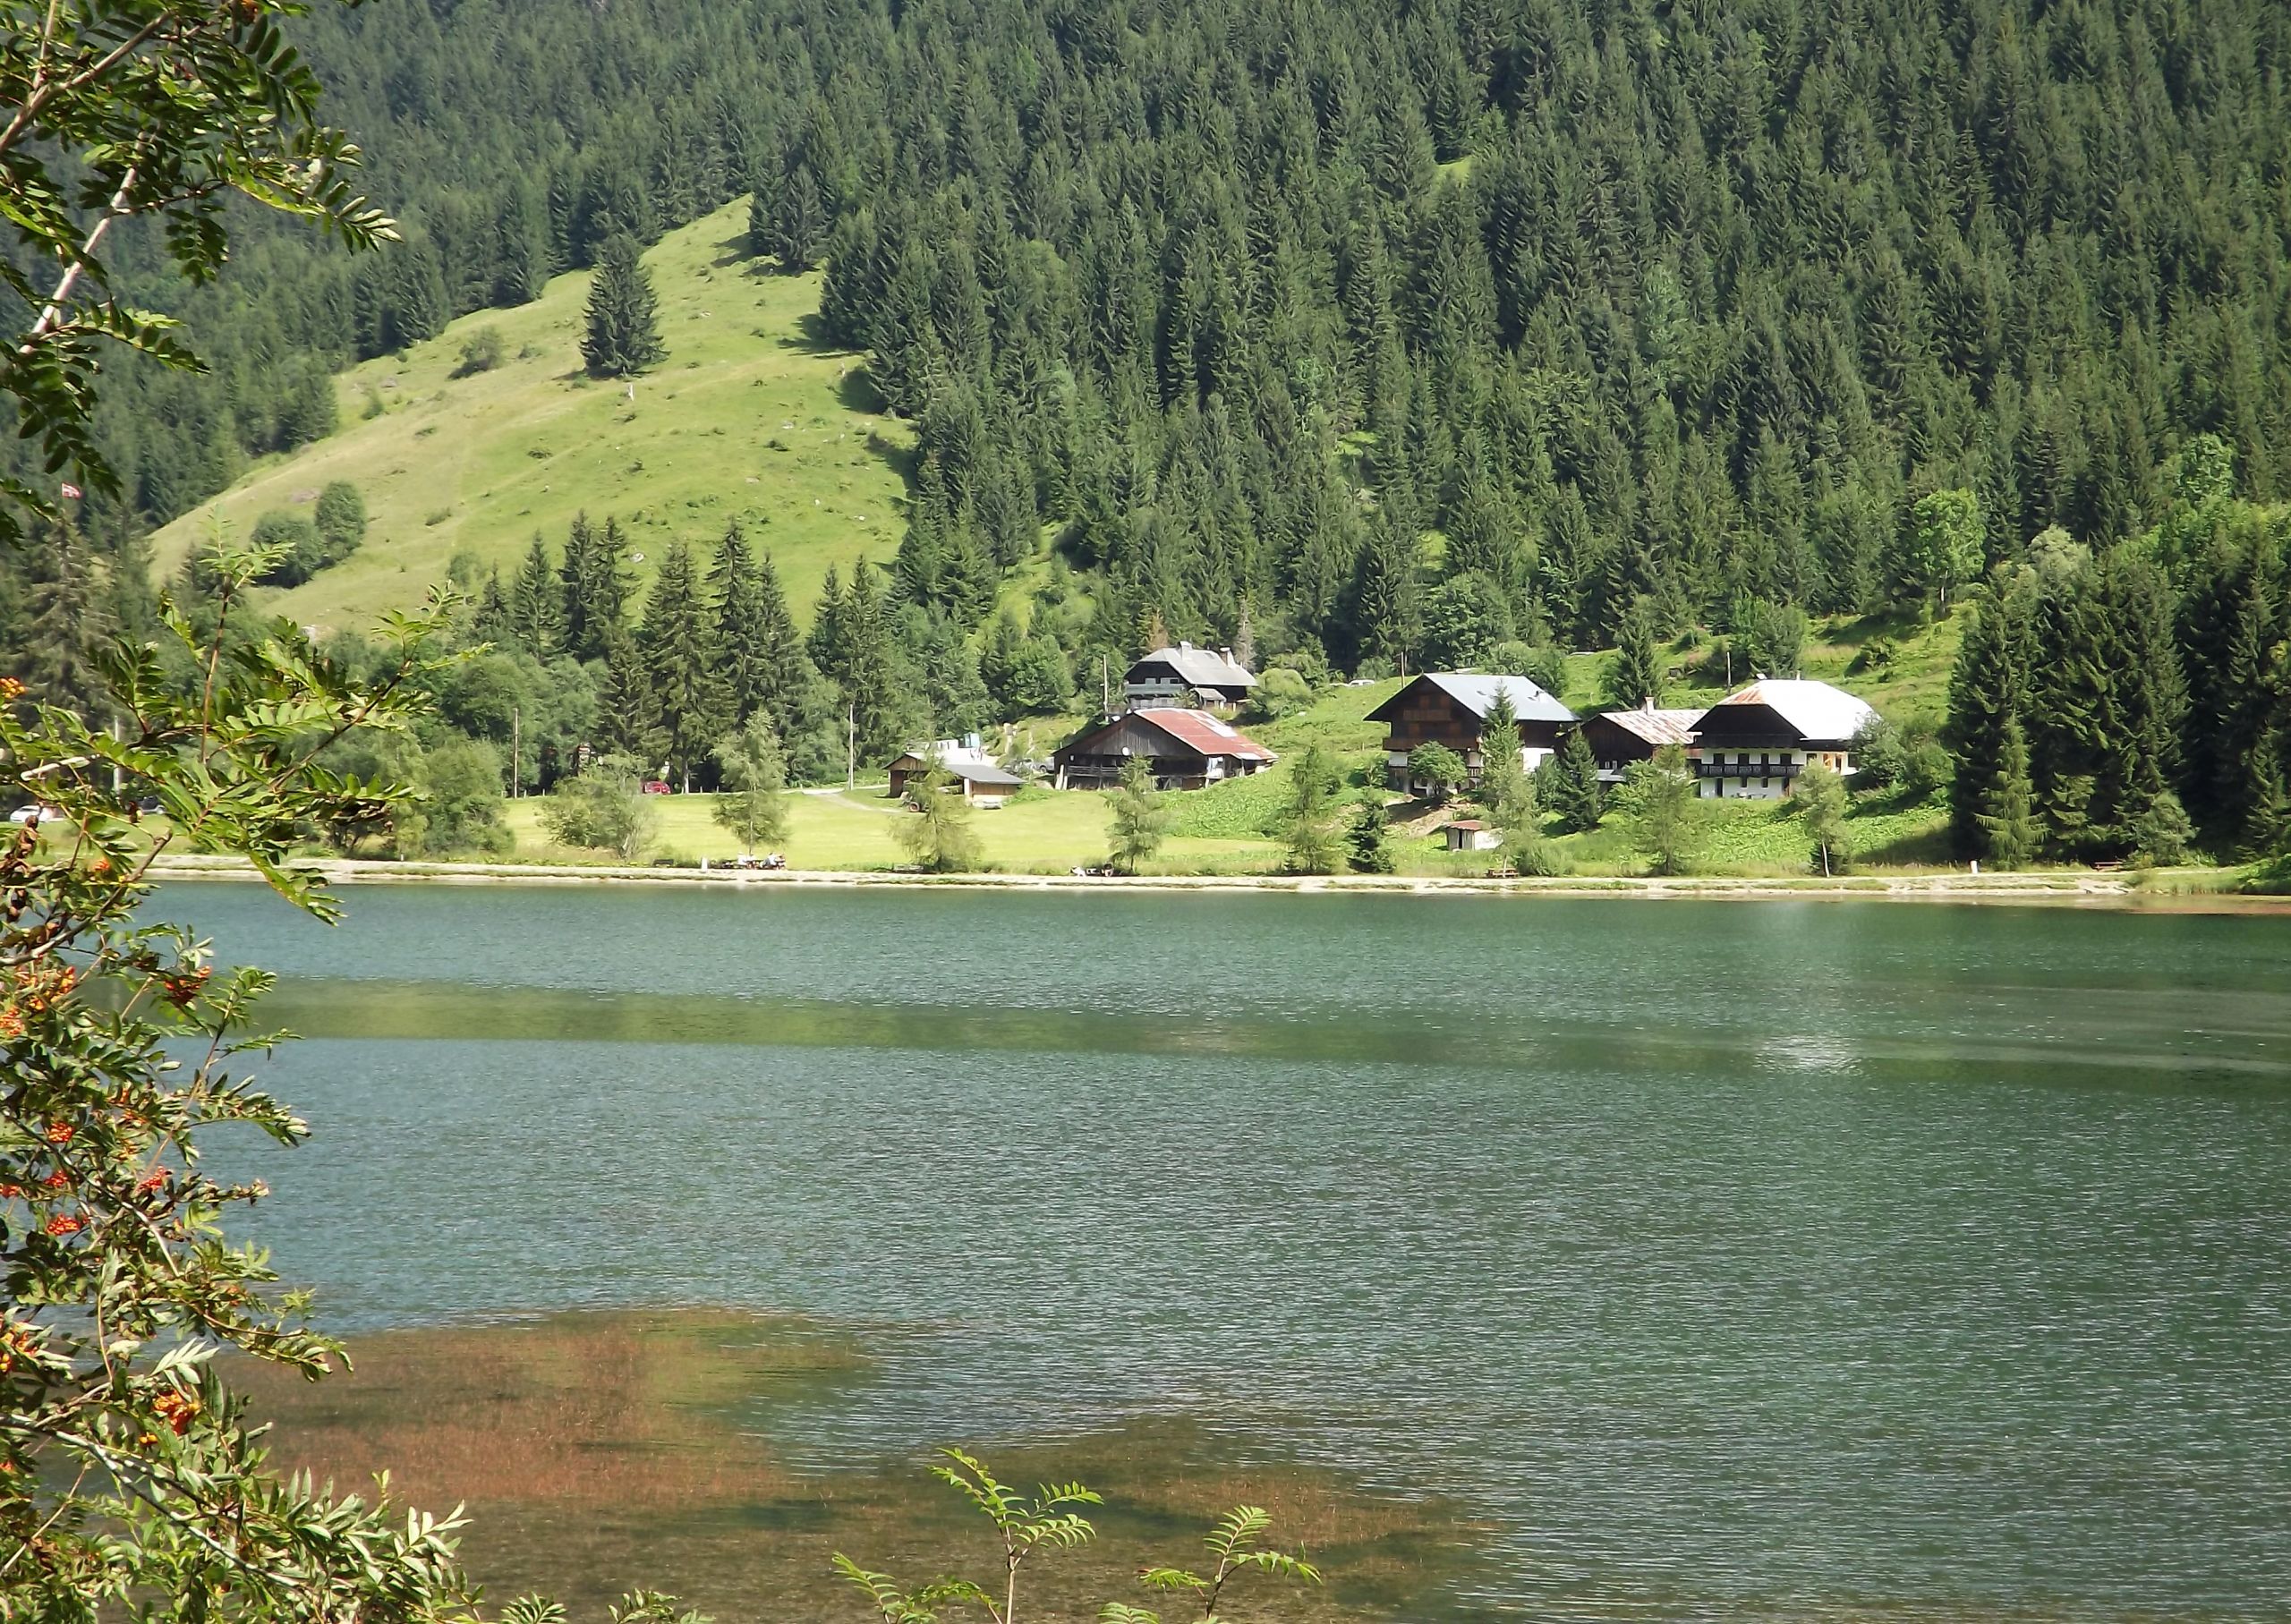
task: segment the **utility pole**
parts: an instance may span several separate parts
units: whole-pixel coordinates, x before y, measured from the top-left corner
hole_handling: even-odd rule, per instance
[[[1102,672],[1102,716],[1111,714],[1110,691],[1110,656],[1102,650],[1101,658]]]
[[[511,798],[516,798],[521,795],[522,786],[521,721],[522,718],[521,706],[514,706],[513,710],[513,744],[510,789]]]
[[[847,701],[847,793],[856,787],[856,700]]]

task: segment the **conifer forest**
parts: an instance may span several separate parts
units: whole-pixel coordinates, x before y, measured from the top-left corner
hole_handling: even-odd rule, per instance
[[[232,268],[206,287],[170,282],[157,241],[123,241],[114,269],[185,322],[211,370],[109,369],[98,429],[123,480],[81,508],[77,531],[0,565],[0,647],[19,674],[69,691],[98,627],[149,622],[143,536],[228,484],[251,458],[335,431],[334,371],[430,336],[464,312],[528,302],[557,271],[603,265],[616,293],[592,313],[592,366],[615,375],[649,364],[638,245],[746,198],[749,248],[784,273],[824,271],[817,341],[864,353],[864,386],[916,434],[898,550],[832,578],[818,607],[791,606],[753,537],[675,548],[641,602],[626,590],[610,514],[598,513],[481,591],[483,632],[563,699],[549,746],[644,749],[706,777],[713,742],[762,709],[782,727],[795,775],[840,774],[847,727],[866,752],[1056,706],[1162,638],[1232,647],[1319,672],[1386,674],[1751,630],[1779,615],[1963,621],[1945,728],[1957,851],[1997,862],[2281,850],[2291,812],[2291,8],[2255,0],[379,0],[315,10],[294,26],[405,243],[354,257],[290,225],[245,220]],[[1047,555],[1079,588],[1017,614],[1009,588]]]

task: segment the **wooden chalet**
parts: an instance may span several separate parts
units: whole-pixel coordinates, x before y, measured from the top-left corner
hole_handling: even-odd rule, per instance
[[[1184,642],[1159,649],[1137,660],[1123,675],[1122,708],[1128,710],[1180,708],[1231,709],[1246,701],[1258,680],[1234,659],[1230,649],[1210,650]]]
[[[967,802],[979,806],[997,806],[1023,786],[1020,779],[986,755],[976,735],[961,741],[949,740],[914,745],[889,764],[890,795],[896,799],[905,795],[909,781],[926,773],[934,764],[950,775],[950,790],[958,789]]]
[[[1208,712],[1195,709],[1156,708],[1130,711],[1081,735],[1053,753],[1055,781],[1059,788],[1100,789],[1118,784],[1127,761],[1146,759],[1157,788],[1194,789],[1262,771],[1278,758],[1271,752]]]
[[[1801,679],[1761,679],[1725,697],[1700,715],[1694,725],[1694,744],[1689,753],[1702,798],[1781,799],[1809,762],[1818,761],[1843,776],[1854,770],[1850,750],[1856,735],[1878,715],[1867,702],[1828,684]]]
[[[1628,766],[1651,759],[1656,750],[1667,745],[1691,746],[1694,738],[1694,727],[1704,712],[1696,709],[1657,709],[1650,701],[1637,709],[1601,713],[1584,719],[1581,729],[1604,781],[1619,781]]]
[[[1558,747],[1567,728],[1578,722],[1575,713],[1529,679],[1518,676],[1440,673],[1419,676],[1368,715],[1368,720],[1386,723],[1387,784],[1393,790],[1417,795],[1427,794],[1432,786],[1410,779],[1409,754],[1424,743],[1440,743],[1462,757],[1475,783],[1483,764],[1484,718],[1498,693],[1507,693],[1519,720],[1515,744],[1524,768],[1530,772]]]

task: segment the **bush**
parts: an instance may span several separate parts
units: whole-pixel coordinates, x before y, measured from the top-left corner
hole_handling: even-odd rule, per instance
[[[294,586],[309,580],[324,564],[324,545],[312,521],[285,510],[271,510],[259,516],[251,536],[251,546],[261,552],[274,553],[256,579],[264,585]]]
[[[460,350],[459,361],[452,374],[456,378],[495,370],[501,364],[505,354],[505,344],[498,328],[490,326],[479,328],[464,341]]]
[[[500,817],[504,799],[500,758],[490,745],[473,740],[452,737],[427,751],[415,778],[423,796],[420,808],[424,825],[419,849],[427,855],[471,850],[490,856],[507,856],[514,843]]]
[[[1855,768],[1853,776],[1854,788],[1883,791],[1902,782],[1906,771],[1908,748],[1898,728],[1882,717],[1873,716],[1856,732],[1850,743],[1850,755]]]
[[[366,534],[368,524],[367,510],[358,486],[346,480],[329,482],[319,494],[314,511],[315,528],[327,550],[327,564],[337,562],[356,549]]]
[[[1954,759],[1938,739],[1928,736],[1912,740],[1907,750],[1901,781],[1904,793],[1919,800],[1929,799],[1951,783],[1955,769]]]
[[[1313,701],[1313,689],[1307,679],[1296,669],[1278,666],[1265,672],[1251,693],[1245,718],[1256,722],[1273,722],[1308,708]]]
[[[643,794],[639,769],[626,758],[608,756],[592,762],[587,771],[558,782],[553,794],[544,800],[540,812],[544,829],[559,844],[612,852],[625,862],[635,863],[657,838],[659,815],[652,798]]]

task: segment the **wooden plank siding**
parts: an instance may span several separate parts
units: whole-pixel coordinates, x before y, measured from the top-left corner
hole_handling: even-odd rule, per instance
[[[1481,767],[1484,727],[1482,718],[1435,683],[1421,680],[1395,697],[1386,718],[1387,786],[1406,793],[1410,787],[1403,758],[1424,743],[1436,743],[1462,756],[1475,780]],[[1554,721],[1529,720],[1519,723],[1517,747],[1554,752],[1563,741],[1565,726]]]

